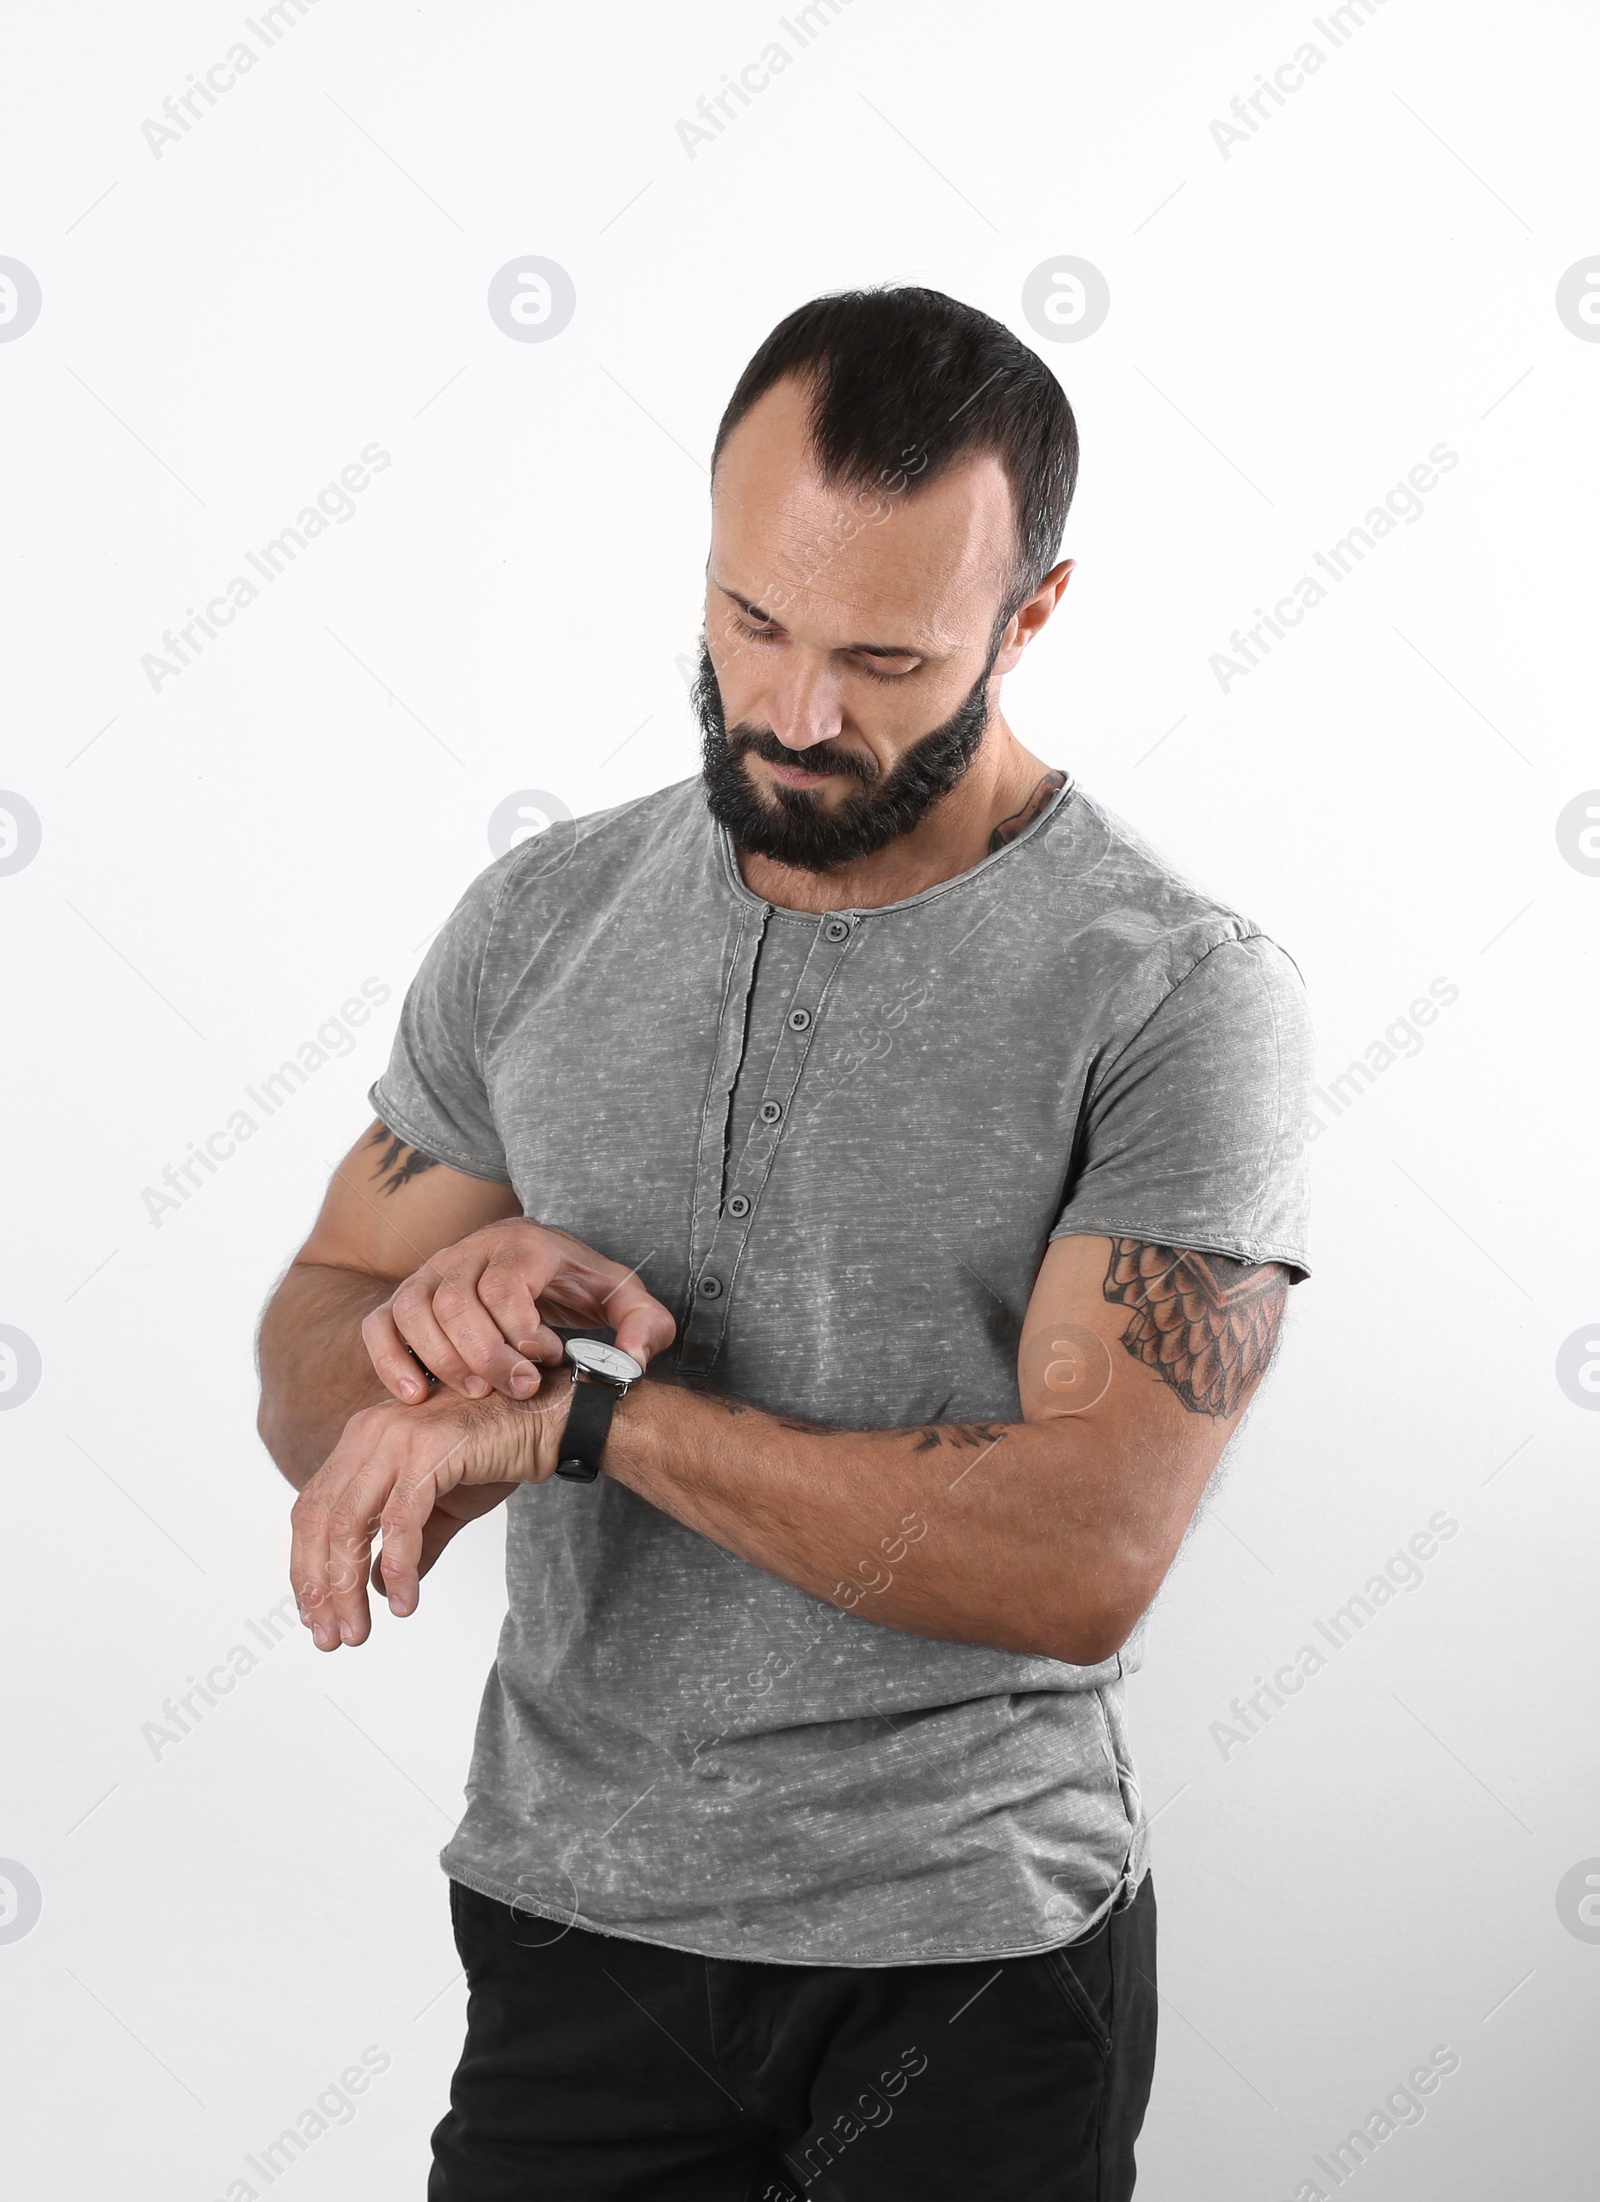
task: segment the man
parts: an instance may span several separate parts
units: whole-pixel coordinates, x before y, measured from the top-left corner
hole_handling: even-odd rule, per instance
[[[510,2199],[1126,2198],[1155,2053],[1154,1902],[1122,1700],[1142,1621],[1272,1352],[1289,1283],[1306,1274],[1299,1151],[1309,1044],[1294,967],[1257,929],[1183,880],[1006,725],[999,685],[1046,623],[1073,570],[1056,556],[1077,467],[1073,415],[1044,364],[998,323],[931,290],[902,289],[821,299],[789,316],[751,360],[716,439],[702,675],[703,774],[517,847],[470,886],[411,986],[370,1132],[353,1149],[262,1323],[263,1438],[294,1485],[292,1586],[323,1648],[367,1640],[369,1581],[404,1616],[449,1538],[507,1500],[508,1613],[482,1707],[463,1823],[442,1855],[470,1997],[467,2041],[435,2147],[430,2202]]]

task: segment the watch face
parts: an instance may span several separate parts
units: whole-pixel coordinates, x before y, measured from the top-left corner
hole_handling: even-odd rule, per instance
[[[642,1377],[643,1369],[634,1358],[616,1347],[597,1340],[580,1338],[567,1341],[567,1355],[576,1367],[586,1372],[615,1382],[630,1383]]]

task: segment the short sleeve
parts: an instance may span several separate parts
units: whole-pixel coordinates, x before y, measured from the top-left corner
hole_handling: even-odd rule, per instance
[[[510,1172],[489,1101],[477,1041],[479,994],[486,951],[509,860],[500,859],[473,882],[433,940],[403,1002],[388,1066],[368,1094],[377,1118],[420,1151],[471,1176],[509,1184]]]
[[[1300,977],[1286,954],[1263,935],[1216,944],[1181,977],[1094,1081],[1086,1106],[1086,1131],[1051,1239],[1071,1234],[1101,1234],[1226,1255],[1252,1262],[1283,1261],[1301,1278],[1309,1273],[1306,1137],[1313,1066],[1312,1032]]]

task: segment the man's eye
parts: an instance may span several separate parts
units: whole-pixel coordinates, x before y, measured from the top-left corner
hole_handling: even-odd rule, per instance
[[[736,614],[729,614],[729,623],[735,633],[747,639],[760,640],[774,639],[774,630],[769,626],[759,627],[750,623]]]
[[[905,661],[898,670],[889,671],[883,670],[880,664],[869,659],[865,659],[860,662],[860,669],[866,673],[869,678],[881,682],[892,682],[902,680],[917,669],[916,661]]]

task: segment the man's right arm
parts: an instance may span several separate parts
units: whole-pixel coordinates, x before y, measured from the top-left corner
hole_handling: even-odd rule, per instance
[[[439,1251],[484,1226],[523,1213],[512,1187],[468,1176],[423,1154],[376,1122],[336,1168],[315,1227],[266,1305],[257,1340],[262,1395],[257,1426],[266,1448],[290,1484],[301,1489],[334,1449],[351,1415],[393,1397],[375,1375],[362,1335],[363,1321]]]

